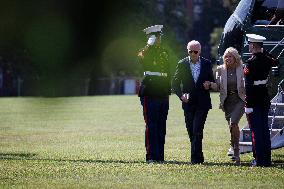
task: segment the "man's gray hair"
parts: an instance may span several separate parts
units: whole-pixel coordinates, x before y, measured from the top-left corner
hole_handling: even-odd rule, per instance
[[[201,45],[198,41],[194,40],[193,40],[191,41],[187,44],[187,49],[189,49],[189,47],[195,45],[199,45],[201,49]]]

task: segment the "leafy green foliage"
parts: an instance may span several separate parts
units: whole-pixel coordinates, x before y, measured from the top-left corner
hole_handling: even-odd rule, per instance
[[[118,17],[113,17],[111,24],[106,29],[106,38],[110,38],[108,36],[112,36],[111,40],[107,40],[105,44],[102,56],[103,73],[108,76],[111,75],[117,76],[132,75],[136,76],[140,75],[139,70],[140,68],[137,61],[137,52],[146,45],[147,37],[143,31],[143,29],[152,25],[160,24],[164,25],[162,40],[162,44],[171,52],[170,57],[174,65],[178,62],[178,56],[180,59],[185,49],[182,45],[186,42],[187,36],[187,32],[191,26],[191,24],[184,2],[180,0],[165,1],[164,3],[148,0],[142,1],[127,1],[129,8]],[[114,31],[117,31],[113,34],[110,34]]]
[[[218,46],[220,42],[221,37],[223,30],[223,28],[217,27],[219,28],[214,28],[213,32],[210,35],[211,52],[211,56],[216,59],[219,57],[217,57],[218,53]]]
[[[241,0],[223,0],[223,5],[226,9],[227,8],[232,12],[233,12],[240,1]]]
[[[209,17],[207,18],[212,19],[213,22],[212,22],[210,27],[209,28],[211,29],[210,34],[210,41],[209,43],[211,47],[211,51],[210,53],[212,58],[217,59],[218,59],[218,44],[219,46],[221,36],[223,31],[223,27],[224,27],[226,22],[230,15],[231,14],[232,14],[238,4],[240,0],[223,0],[222,2],[222,6],[214,6],[213,10],[207,9],[210,11],[210,15],[218,15],[218,16],[214,18]],[[217,20],[215,19],[219,20],[219,24],[215,24],[214,26],[214,20]]]

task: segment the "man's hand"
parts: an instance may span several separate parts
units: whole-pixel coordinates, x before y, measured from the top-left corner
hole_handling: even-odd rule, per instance
[[[211,85],[211,82],[209,81],[205,81],[203,84],[203,85],[205,89],[205,90],[209,90]]]
[[[186,93],[182,95],[180,99],[183,101],[181,102],[187,103],[189,100],[189,95],[190,94]]]
[[[245,113],[248,114],[249,114],[253,112],[253,108],[249,108],[245,107]]]

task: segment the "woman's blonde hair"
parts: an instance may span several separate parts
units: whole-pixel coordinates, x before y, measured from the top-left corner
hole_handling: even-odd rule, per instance
[[[227,66],[227,65],[225,61],[225,57],[228,53],[232,54],[235,59],[234,66],[237,67],[242,64],[241,56],[240,55],[237,50],[238,49],[232,48],[234,47],[230,47],[226,49],[223,56],[223,61],[225,65],[226,68]]]

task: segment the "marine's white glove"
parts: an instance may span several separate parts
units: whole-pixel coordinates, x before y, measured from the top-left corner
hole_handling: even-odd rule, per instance
[[[246,108],[245,106],[245,113],[248,114],[252,113],[253,112],[253,108]]]
[[[185,103],[187,103],[189,100],[189,93],[184,93],[181,97],[180,99]]]
[[[147,43],[147,44],[151,46],[152,45],[154,44],[156,40],[156,36],[155,35],[151,35],[148,40]]]

